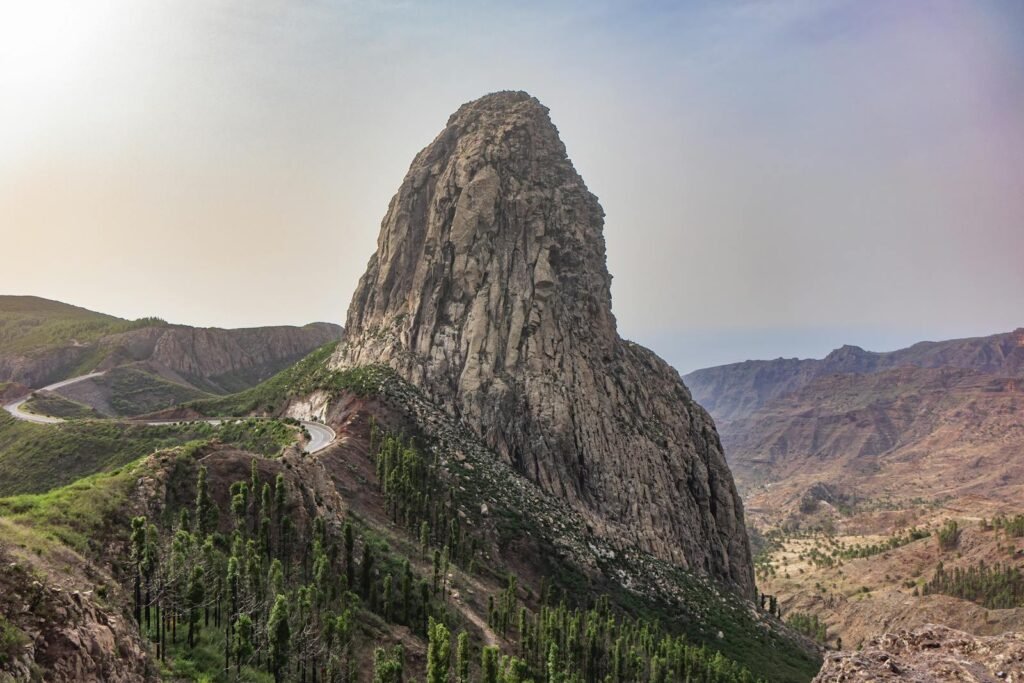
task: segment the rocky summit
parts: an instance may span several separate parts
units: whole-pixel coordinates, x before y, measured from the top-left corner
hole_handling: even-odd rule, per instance
[[[619,337],[612,308],[603,232],[603,210],[570,161],[546,107],[524,92],[499,92],[463,105],[449,120],[442,133],[415,158],[384,219],[376,248],[347,313],[347,337],[332,361],[336,368],[385,363],[470,427],[516,469],[581,512],[594,531],[621,546],[635,545],[673,563],[707,574],[751,596],[755,585],[742,508],[711,417],[692,398],[676,371],[652,352]]]

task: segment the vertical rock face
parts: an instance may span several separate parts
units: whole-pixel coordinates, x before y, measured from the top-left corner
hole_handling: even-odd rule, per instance
[[[595,532],[722,580],[746,595],[753,592],[753,574],[742,509],[711,418],[691,397],[676,371],[652,352],[619,338],[613,316],[603,234],[603,211],[574,168],[544,106],[524,92],[500,92],[464,105],[452,116],[443,132],[415,158],[383,221],[377,249],[349,307],[346,339],[333,361],[339,367],[385,362],[478,432],[489,446],[544,489],[565,499],[585,515]]]

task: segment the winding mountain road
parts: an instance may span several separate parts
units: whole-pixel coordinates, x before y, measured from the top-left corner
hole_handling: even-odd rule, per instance
[[[32,396],[32,392],[28,396],[5,405],[4,408],[15,418],[27,421],[46,424],[53,424],[63,422],[62,418],[55,417],[37,414],[25,410],[23,406]],[[89,379],[103,375],[105,372],[94,372],[89,374],[67,379],[41,388],[35,391],[50,391]]]
[[[314,453],[322,450],[333,443],[337,438],[335,432],[329,427],[321,423],[306,421],[299,422],[310,435],[310,439],[304,450],[309,453]],[[38,414],[25,410],[24,405],[31,397],[32,393],[25,397],[4,405],[5,410],[17,419],[43,424],[56,424],[66,421],[62,418]],[[101,376],[106,372],[94,372],[88,374],[60,381],[41,388],[34,391],[52,391],[79,382]],[[194,422],[205,422],[216,425],[234,418],[210,418],[190,421]],[[181,421],[155,421],[146,423],[153,425],[166,424],[170,422],[182,422]]]

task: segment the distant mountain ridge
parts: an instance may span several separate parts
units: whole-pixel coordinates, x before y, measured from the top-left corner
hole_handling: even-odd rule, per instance
[[[796,391],[820,377],[846,373],[868,374],[905,366],[928,368],[947,367],[972,370],[1001,377],[1024,377],[1024,327],[1013,331],[988,336],[935,342],[925,341],[892,352],[872,352],[848,344],[834,350],[822,359],[798,359],[752,360],[697,370],[684,376],[684,380],[696,400],[708,410],[719,424],[747,416],[772,399]]]
[[[734,474],[747,488],[762,481],[782,482],[773,488],[777,494],[800,482],[810,488],[818,480],[866,495],[912,493],[926,499],[941,495],[992,495],[1002,488],[1024,486],[1024,466],[1016,455],[1024,450],[1024,381],[957,368],[925,368],[906,366],[868,374],[848,373],[822,376],[793,392],[774,398],[748,416],[723,423],[719,430]]]
[[[937,499],[973,497],[1010,500],[1024,492],[1024,465],[1018,455],[1024,451],[1024,333],[1024,328],[984,337],[920,343],[893,352],[875,353],[852,346],[840,347],[821,360],[780,359],[772,361],[750,361],[700,370],[685,376],[693,394],[715,418],[731,468],[750,508],[781,520],[791,515],[822,484],[855,499]]]
[[[341,339],[342,327],[327,323],[314,323],[303,327],[279,326],[237,329],[201,328],[170,324],[156,317],[130,321],[59,302],[28,296],[0,296],[0,381],[34,388],[93,371],[119,369],[109,380],[97,379],[66,389],[77,399],[101,408],[113,405],[131,406],[118,392],[146,392],[146,407],[176,399],[195,398],[206,393],[226,394],[254,386],[326,343]],[[124,409],[107,412],[123,414]],[[133,370],[129,376],[122,369]]]

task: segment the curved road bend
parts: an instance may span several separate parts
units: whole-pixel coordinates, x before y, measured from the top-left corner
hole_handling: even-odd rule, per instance
[[[325,448],[335,441],[337,434],[329,427],[318,422],[299,421],[310,435],[310,440],[303,450],[309,453],[315,453]],[[55,424],[65,421],[61,418],[37,414],[29,412],[24,409],[24,404],[33,395],[29,393],[26,397],[4,405],[4,409],[17,419],[44,424]],[[96,372],[64,380],[41,388],[34,391],[52,391],[65,386],[103,375],[105,372]],[[219,424],[229,418],[212,418],[204,420],[192,420]],[[159,421],[147,423],[153,425],[166,424],[170,422],[182,422],[178,421]]]

